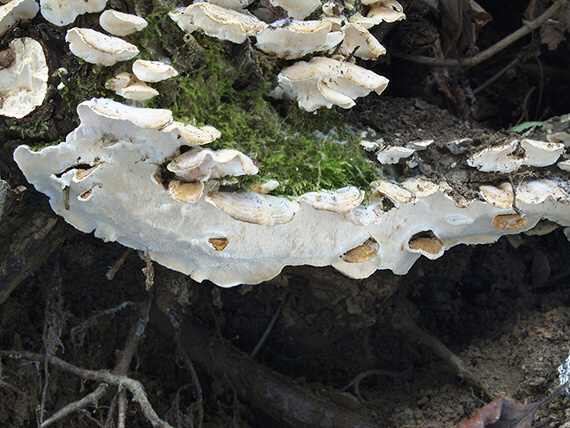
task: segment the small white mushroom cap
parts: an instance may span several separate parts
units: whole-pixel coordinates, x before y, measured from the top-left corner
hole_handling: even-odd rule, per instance
[[[222,7],[235,10],[241,10],[245,8],[251,4],[255,0],[206,0],[206,2]]]
[[[379,192],[379,194],[388,198],[397,208],[401,205],[416,202],[417,200],[416,196],[411,192],[401,187],[396,184],[392,183],[382,180],[378,180],[371,183],[371,187]]]
[[[386,49],[381,44],[366,28],[361,25],[353,23],[348,23],[343,29],[344,35],[344,39],[339,51],[340,54],[346,57],[353,55],[359,58],[366,59],[376,59],[381,55],[385,55]]]
[[[35,0],[12,0],[5,4],[0,6],[0,36],[6,33],[7,30],[15,25],[19,22],[29,20],[34,18],[39,10],[39,6]]]
[[[237,150],[230,149],[226,149],[215,151],[203,148],[194,148],[178,156],[167,165],[167,169],[172,172],[178,177],[186,181],[206,181],[210,179],[220,178],[231,176],[252,175],[257,174],[258,169],[251,158]]]
[[[270,0],[270,3],[274,6],[278,6],[284,9],[288,13],[289,17],[294,19],[301,20],[305,18],[309,15],[321,5],[321,0]]]
[[[123,72],[110,79],[105,83],[105,87],[113,91],[123,98],[139,101],[146,101],[159,94],[159,92],[145,83],[136,79],[135,75],[125,72]]]
[[[221,132],[212,126],[207,126],[197,127],[190,124],[181,123],[174,120],[171,124],[163,128],[162,131],[166,132],[170,132],[174,130],[184,139],[186,143],[193,146],[206,144],[215,140],[221,136]]]
[[[370,5],[370,9],[365,17],[358,13],[352,15],[350,19],[351,22],[361,25],[366,28],[370,28],[383,22],[393,22],[405,19],[405,15],[403,12],[403,7],[395,0],[364,0],[362,4]]]
[[[329,211],[339,213],[346,213],[352,210],[361,204],[365,196],[365,192],[356,187],[349,186],[347,187],[332,191],[322,190],[324,191],[306,193],[297,198],[297,202],[305,202],[317,210]]]
[[[108,66],[134,57],[140,52],[136,46],[116,37],[109,36],[91,29],[85,28],[73,28],[67,31],[66,40],[69,44],[69,47],[72,53],[88,62],[95,64]]]
[[[0,69],[0,115],[17,118],[21,118],[31,113],[34,109],[42,104],[47,92],[47,84],[49,72],[44,52],[40,43],[34,39],[26,37],[12,40],[9,46],[14,59],[8,68]]]
[[[288,97],[296,99],[301,107],[308,111],[313,111],[324,106],[329,108],[333,105],[338,105],[343,108],[349,108],[355,105],[354,99],[359,97],[368,95],[372,90],[379,94],[385,89],[388,83],[388,79],[362,67],[353,64],[324,57],[315,57],[309,62],[298,62],[293,65],[282,70],[278,76],[280,86]]]
[[[160,130],[173,122],[172,111],[165,109],[157,109],[133,107],[105,98],[104,98],[84,102],[79,105],[77,110],[80,118],[85,121],[95,121],[103,119],[110,119],[114,121],[127,121],[141,128]]]
[[[133,72],[138,79],[145,82],[158,82],[178,75],[178,73],[171,65],[158,61],[139,60],[134,61],[132,68]]]
[[[132,34],[145,28],[148,24],[146,20],[139,16],[109,9],[104,11],[99,18],[99,22],[102,28],[109,33],[116,36],[126,36]]]
[[[414,149],[405,147],[393,146],[388,146],[378,151],[376,156],[378,161],[382,164],[394,164],[398,163],[401,159],[406,158],[412,155],[415,151]]]
[[[281,58],[290,59],[295,59],[300,58],[307,54],[320,49],[327,43],[327,38],[332,26],[331,22],[327,21],[311,21],[279,20],[269,25],[260,33],[256,35],[257,42],[255,47],[267,53],[273,54]]]
[[[561,169],[565,171],[570,171],[570,159],[569,159],[557,163],[557,166]]]
[[[208,3],[195,3],[184,9],[178,10],[169,14],[182,30],[188,33],[191,33],[200,28],[206,34],[224,40],[228,40],[234,43],[243,43],[247,37],[255,35],[263,31],[267,24],[261,21],[254,16]]]
[[[41,15],[48,21],[59,26],[64,26],[73,23],[78,16],[86,13],[101,12],[105,7],[108,0],[40,0]]]

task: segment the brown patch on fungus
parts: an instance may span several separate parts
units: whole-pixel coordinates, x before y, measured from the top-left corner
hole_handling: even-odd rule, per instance
[[[193,203],[197,202],[200,198],[204,189],[204,185],[202,181],[185,183],[177,180],[171,180],[168,186],[168,193],[172,198],[181,202],[188,203]]]
[[[492,223],[493,227],[499,230],[511,230],[519,228],[526,226],[527,222],[527,218],[522,216],[518,214],[501,214],[503,215],[498,215],[493,218]]]
[[[213,246],[216,251],[222,251],[226,248],[229,243],[229,239],[225,237],[222,237],[218,238],[209,238],[208,241]]]
[[[376,256],[379,250],[379,244],[372,238],[370,238],[362,244],[350,250],[343,254],[342,258],[345,262],[352,263],[358,263],[370,260]]]
[[[409,240],[408,245],[411,250],[415,250],[420,251],[427,256],[432,255],[434,256],[440,254],[444,247],[444,242],[438,237],[430,230],[414,234]]]

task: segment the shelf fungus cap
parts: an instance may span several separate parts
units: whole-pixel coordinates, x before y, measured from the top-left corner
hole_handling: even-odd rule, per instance
[[[206,0],[206,2],[222,7],[235,10],[242,10],[251,4],[255,0]]]
[[[140,16],[109,9],[104,11],[99,18],[99,22],[102,28],[109,33],[116,36],[126,36],[132,34],[145,28],[148,24],[146,20]]]
[[[72,53],[90,63],[107,66],[112,65],[120,61],[129,60],[136,56],[139,52],[137,47],[117,37],[108,36],[104,34],[88,28],[75,28],[68,30],[65,41],[69,42],[69,47]]]
[[[349,23],[343,28],[344,36],[343,42],[338,52],[345,57],[353,55],[359,58],[370,60],[376,59],[380,56],[386,54],[386,50],[376,38],[363,26],[355,23]]]
[[[390,146],[382,149],[377,152],[376,156],[378,161],[382,164],[397,164],[401,159],[409,157],[416,151],[411,148],[395,146]]]
[[[380,94],[385,89],[388,83],[388,79],[362,67],[353,64],[324,57],[315,57],[309,62],[298,62],[282,70],[278,76],[280,86],[288,97],[296,99],[301,107],[311,112],[321,107],[330,107],[337,105],[343,108],[352,108],[355,104],[354,99],[368,95],[372,90]]]
[[[270,3],[274,6],[283,8],[287,12],[288,16],[292,18],[297,20],[301,20],[305,18],[309,15],[321,5],[321,0],[270,0]]]
[[[522,165],[523,159],[511,156],[510,155],[518,148],[518,140],[512,140],[510,142],[496,146],[486,148],[474,154],[468,158],[467,162],[469,166],[474,167],[483,172],[489,172],[493,171],[506,173],[515,171],[517,169]]]
[[[130,122],[140,128],[149,129],[160,130],[173,122],[172,111],[165,109],[158,109],[133,107],[105,98],[102,98],[84,102],[79,105],[77,109],[80,119],[87,121],[97,121],[93,117],[95,116],[102,119],[121,120]]]
[[[241,193],[213,191],[204,199],[233,218],[247,223],[251,223],[270,227],[279,224],[285,224],[290,222],[298,211],[300,207],[298,202],[289,200],[285,198],[268,195],[262,195],[255,192],[249,191]]]
[[[258,173],[258,168],[254,163],[252,159],[237,150],[227,149],[216,151],[204,148],[194,148],[178,156],[167,165],[167,169],[172,172],[178,177],[186,181],[206,181],[213,178],[221,178],[229,176],[254,175]]]
[[[332,191],[326,190],[306,193],[297,198],[297,202],[304,202],[308,204],[312,207],[317,210],[329,211],[337,213],[346,213],[352,210],[361,204],[365,196],[365,192],[356,187],[350,186]]]
[[[146,101],[159,94],[159,92],[145,83],[139,80],[133,75],[127,72],[123,72],[110,79],[105,83],[105,87],[113,91],[120,96],[126,99],[141,101]]]
[[[173,121],[173,122],[161,130],[165,132],[169,132],[176,130],[185,142],[192,146],[196,146],[209,143],[215,140],[221,136],[221,132],[214,127],[210,126],[205,126],[197,127],[190,124],[180,123],[182,122]]]
[[[520,143],[520,146],[524,149],[525,153],[524,164],[526,165],[539,167],[553,165],[564,151],[565,147],[564,143],[556,142],[546,142],[524,138]]]
[[[184,32],[191,33],[200,28],[206,34],[210,36],[240,44],[244,42],[248,36],[252,36],[258,34],[268,25],[254,16],[208,3],[194,3],[186,8],[170,13],[170,16]]]
[[[7,51],[12,60],[9,66],[0,70],[0,115],[11,117],[19,119],[31,113],[34,109],[42,104],[47,92],[47,84],[49,72],[44,52],[41,44],[34,39],[26,37],[12,40]]]
[[[105,7],[108,0],[84,0],[80,1],[74,0],[40,0],[41,14],[46,20],[58,26],[64,26],[73,23],[78,16],[87,13],[101,12]]]
[[[178,72],[171,66],[163,62],[157,61],[139,60],[134,61],[132,68],[133,72],[138,79],[145,82],[157,82],[177,76]]]
[[[8,30],[19,22],[29,20],[34,18],[39,10],[38,3],[34,0],[13,0],[0,6],[0,37],[8,31]]]
[[[327,37],[332,27],[332,22],[316,20],[310,21],[284,20],[279,20],[267,26],[263,31],[256,35],[257,42],[256,47],[266,53],[272,54],[284,59],[295,59],[300,58],[307,54],[318,50],[327,43]]]

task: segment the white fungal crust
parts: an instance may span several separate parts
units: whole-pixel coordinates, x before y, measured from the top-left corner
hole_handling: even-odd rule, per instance
[[[204,181],[231,176],[252,175],[257,174],[258,170],[252,159],[237,150],[227,149],[216,151],[203,148],[195,148],[178,156],[168,164],[167,169],[172,172],[181,179],[188,181]]]
[[[324,57],[315,57],[309,62],[302,61],[284,69],[278,75],[279,84],[287,96],[297,100],[300,107],[311,112],[321,107],[331,108],[334,104],[344,108],[352,108],[355,104],[354,99],[368,95],[372,90],[381,95],[389,80],[355,64]]]
[[[86,232],[95,231],[95,236],[140,250],[146,250],[152,259],[168,267],[190,275],[197,281],[208,279],[221,286],[260,282],[274,277],[287,265],[332,266],[350,277],[363,278],[380,269],[389,269],[398,274],[405,274],[419,257],[436,258],[455,245],[489,243],[496,241],[500,236],[528,231],[544,220],[566,227],[570,226],[570,200],[568,179],[528,179],[517,183],[514,194],[510,183],[494,186],[481,186],[480,198],[468,199],[448,196],[450,184],[420,176],[396,183],[378,180],[372,183],[372,194],[364,204],[361,190],[354,188],[309,193],[294,200],[251,192],[220,192],[207,177],[222,176],[230,172],[190,174],[186,179],[157,174],[158,169],[176,157],[184,143],[177,132],[163,130],[173,120],[169,111],[128,107],[106,99],[95,99],[80,104],[78,110],[81,124],[63,143],[36,151],[20,145],[15,151],[14,158],[29,181],[40,191],[48,195],[53,209],[77,228]],[[238,173],[245,171],[242,155],[237,155]],[[215,155],[208,155],[206,163],[213,162]]]
[[[258,34],[265,29],[266,24],[258,19],[254,16],[208,3],[194,3],[186,8],[170,13],[171,18],[175,21],[182,30],[188,33],[192,33],[198,29],[202,30],[206,34],[224,40],[228,40],[234,43],[243,43],[248,36],[252,36]]]
[[[9,29],[21,21],[26,21],[34,18],[39,10],[39,6],[35,0],[12,0],[7,3],[0,6],[0,36],[4,35]]]
[[[302,20],[309,15],[321,5],[321,0],[270,0],[270,2],[273,6],[277,6],[283,8],[287,12],[288,16],[294,19],[298,20]]]
[[[44,52],[40,43],[34,39],[25,37],[12,40],[9,46],[13,60],[7,68],[0,69],[0,115],[16,118],[22,118],[30,113],[43,103],[47,90],[47,84],[49,73]]]
[[[86,61],[95,64],[109,66],[121,61],[128,60],[134,58],[139,52],[137,47],[117,37],[108,36],[104,34],[88,28],[76,28],[69,29],[66,35],[66,41],[69,42],[69,47],[72,53]]]
[[[327,43],[327,36],[331,30],[332,24],[328,21],[311,21],[279,20],[269,25],[261,32],[256,37],[257,40],[256,47],[264,52],[275,55],[281,58],[290,59],[298,59],[309,53],[319,50]]]
[[[126,36],[142,30],[148,25],[147,21],[143,18],[137,15],[129,14],[114,10],[109,9],[104,11],[99,18],[99,22],[102,28],[109,33],[116,36]]]
[[[78,16],[87,13],[101,12],[105,7],[108,0],[40,0],[41,14],[46,20],[58,26],[64,26],[73,23]]]

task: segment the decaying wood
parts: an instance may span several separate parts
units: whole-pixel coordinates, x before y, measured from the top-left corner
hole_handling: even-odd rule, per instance
[[[311,391],[294,384],[287,378],[258,363],[244,353],[230,345],[215,338],[214,334],[187,316],[181,324],[182,333],[181,342],[192,361],[199,365],[215,377],[227,380],[236,391],[239,397],[276,420],[280,421],[281,426],[299,427],[304,426],[354,427],[378,427],[363,415],[337,406],[315,396]],[[151,325],[165,336],[173,338],[174,334],[171,324],[167,317],[155,307],[151,313]]]

